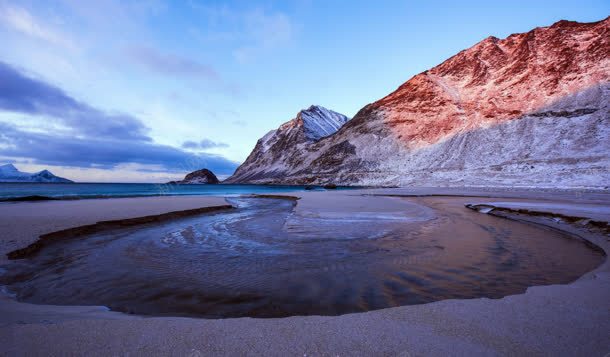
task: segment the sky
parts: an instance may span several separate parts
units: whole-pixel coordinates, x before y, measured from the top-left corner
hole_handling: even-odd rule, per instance
[[[295,117],[299,110],[317,104],[352,117],[361,107],[390,93],[409,78],[436,65],[464,49],[491,35],[501,38],[566,19],[584,22],[598,21],[610,15],[610,1],[515,1],[498,3],[487,1],[324,1],[320,0],[266,1],[62,0],[0,1],[0,164],[12,163],[22,171],[33,172],[49,168],[54,174],[82,182],[163,182],[183,177],[188,172],[207,167],[224,179],[248,156],[260,136]]]

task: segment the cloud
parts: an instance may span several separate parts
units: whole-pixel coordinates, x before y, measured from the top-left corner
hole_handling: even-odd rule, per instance
[[[44,24],[25,9],[17,6],[11,6],[7,4],[0,4],[0,23],[10,29],[32,38],[56,45],[71,49],[75,48],[74,43],[64,35]]]
[[[0,122],[0,143],[5,143],[9,146],[0,146],[0,155],[15,158],[28,158],[36,164],[78,167],[92,167],[110,169],[125,163],[134,163],[142,165],[160,165],[169,171],[184,172],[197,168],[206,167],[220,174],[231,174],[238,164],[221,156],[212,154],[198,155],[172,147],[143,141],[132,141],[105,139],[83,139],[65,136],[23,131],[10,124]]]
[[[25,130],[12,122],[0,122],[0,156],[11,158],[27,159],[36,164],[78,167],[93,167],[110,169],[122,164],[160,165],[169,171],[182,172],[197,168],[206,167],[220,174],[231,174],[238,164],[218,155],[206,154],[197,154],[173,147],[154,143],[146,133],[147,129],[139,119],[127,114],[108,114],[85,103],[76,100],[57,87],[23,74],[7,64],[0,62],[0,110],[5,111],[52,118],[59,121],[70,129],[72,133],[58,132],[53,133]],[[209,144],[214,142],[204,140],[198,145]]]
[[[250,35],[250,43],[235,50],[234,54],[237,59],[242,62],[248,61],[257,56],[262,52],[276,48],[291,42],[293,35],[293,26],[288,16],[282,13],[266,13],[259,9],[245,14],[245,32]]]
[[[61,89],[35,78],[26,75],[4,62],[0,62],[0,110],[50,117],[73,129],[75,134],[79,135],[150,141],[146,134],[147,128],[136,118],[126,114],[110,114],[94,108],[71,97]]]
[[[216,70],[210,66],[199,62],[195,60],[180,56],[161,52],[153,48],[144,46],[131,46],[126,49],[127,56],[135,63],[153,72],[168,76],[189,77],[195,76],[200,78],[204,78],[210,80],[218,80],[219,76]]]
[[[182,145],[183,148],[188,149],[197,149],[202,150],[214,148],[224,148],[229,147],[229,145],[225,143],[219,142],[215,142],[209,139],[204,139],[199,142],[191,141],[185,141]]]
[[[169,8],[165,0],[128,1],[124,0],[61,0],[58,5],[60,14],[65,14],[65,22],[70,23],[81,23],[86,25],[77,27],[80,31],[79,35],[84,34],[89,38],[89,42],[94,42],[107,46],[117,42],[122,43],[128,39],[132,40],[146,38],[150,35],[150,21],[164,14]]]
[[[232,9],[225,5],[217,6],[206,5],[193,1],[189,3],[193,10],[203,14],[207,20],[203,27],[189,27],[189,34],[201,42],[221,42],[225,44],[229,43],[234,46],[233,55],[239,62],[248,62],[270,51],[290,43],[294,39],[295,27],[291,18],[283,12],[271,11],[260,8],[245,10]]]

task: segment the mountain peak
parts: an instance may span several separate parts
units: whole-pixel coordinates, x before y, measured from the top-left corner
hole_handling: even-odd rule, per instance
[[[322,112],[335,112],[320,105],[311,104],[307,109],[303,109],[299,112],[313,112],[317,111]]]
[[[274,175],[281,175],[286,169],[295,166],[294,158],[298,157],[318,143],[320,139],[330,136],[338,131],[349,119],[344,115],[318,105],[312,105],[305,109],[300,110],[295,118],[284,123],[278,129],[270,131],[258,141],[255,147],[246,160],[226,182],[233,182],[259,176]]]
[[[308,108],[300,110],[299,113],[299,114],[303,113],[316,112],[335,112],[322,106],[313,104],[308,107]]]
[[[333,134],[350,119],[344,115],[318,105],[312,105],[308,108],[300,111],[297,115],[297,122],[302,122],[305,135],[308,139],[316,141],[322,138]]]
[[[0,166],[0,170],[5,171],[3,172],[12,171],[18,171],[18,169],[12,164],[5,164]]]
[[[54,177],[55,175],[50,172],[51,171],[45,169],[35,174],[36,176],[47,177]]]

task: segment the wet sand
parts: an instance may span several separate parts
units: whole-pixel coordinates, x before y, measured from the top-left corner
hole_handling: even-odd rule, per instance
[[[249,318],[210,320],[186,318],[148,318],[111,312],[102,307],[67,307],[24,304],[5,296],[0,299],[0,354],[127,354],[226,355],[249,354],[284,355],[359,355],[382,354],[405,355],[481,354],[604,355],[610,351],[610,268],[607,259],[601,266],[570,284],[529,288],[525,294],[496,299],[447,300],[421,305],[407,306],[332,317],[311,316],[276,319],[255,319]],[[41,234],[103,220],[138,217],[172,211],[224,204],[224,199],[207,197],[158,197],[150,198],[57,202],[17,203],[0,205],[0,252],[4,254],[32,243]],[[535,210],[551,211],[560,203],[563,214],[609,220],[605,213],[610,201],[606,193],[472,190],[422,189],[384,189],[356,191],[302,192],[295,212],[304,216],[317,215],[336,218],[352,214],[368,214],[401,215],[405,208],[398,199],[372,195],[382,194],[403,195],[424,195],[428,193],[475,196],[470,203],[538,202]],[[591,233],[564,222],[545,219],[539,222],[555,228],[576,233],[598,245],[608,253],[610,249],[607,235]]]
[[[134,218],[153,215],[157,215],[169,212],[189,210],[204,207],[209,207],[225,205],[225,199],[221,197],[203,196],[173,196],[171,197],[153,197],[81,200],[5,203],[0,203],[0,265],[8,262],[6,253],[33,244],[40,235],[76,227],[93,224],[100,221],[105,221]]]

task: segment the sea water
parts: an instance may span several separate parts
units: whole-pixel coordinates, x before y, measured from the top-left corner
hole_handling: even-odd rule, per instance
[[[199,195],[234,196],[248,194],[268,194],[304,190],[306,186],[274,185],[247,185],[229,184],[207,185],[148,184],[136,183],[0,183],[0,201],[37,197],[37,198],[68,199],[100,198],[154,196],[175,195]],[[318,187],[307,187],[312,189],[323,190]]]

